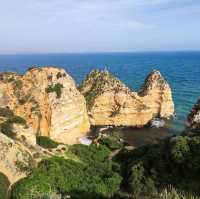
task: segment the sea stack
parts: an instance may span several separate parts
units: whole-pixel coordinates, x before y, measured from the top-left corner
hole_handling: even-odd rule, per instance
[[[193,106],[192,110],[188,116],[187,119],[187,130],[191,130],[189,131],[196,133],[200,133],[200,98],[194,106]]]
[[[74,81],[63,69],[52,67],[42,67],[44,68],[33,67],[27,71],[24,75],[20,75],[12,73],[2,73],[0,76],[0,107],[4,108],[6,107],[14,112],[14,114],[25,119],[28,126],[31,127],[34,135],[47,136],[56,141],[68,144],[72,144],[77,143],[79,138],[87,134],[89,130],[90,126],[86,108],[86,103],[84,98],[77,89]]]
[[[174,112],[174,104],[172,98],[172,93],[169,85],[165,79],[162,76],[159,71],[152,71],[147,78],[144,84],[138,93],[131,90],[123,83],[119,79],[115,77],[107,71],[94,70],[89,74],[79,87],[80,92],[84,95],[86,99],[88,112],[90,119],[91,124],[95,126],[103,126],[107,125],[118,126],[123,126],[142,127],[149,123],[154,117],[167,118],[173,116]]]

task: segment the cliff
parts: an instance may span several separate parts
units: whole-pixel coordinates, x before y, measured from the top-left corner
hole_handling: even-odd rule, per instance
[[[14,112],[14,114],[20,116],[25,119],[27,126],[31,128],[32,134],[37,135],[47,136],[56,141],[69,144],[77,143],[79,138],[85,135],[89,130],[90,126],[87,114],[85,99],[76,88],[75,83],[71,77],[62,69],[50,67],[39,68],[35,67],[28,70],[24,75],[20,75],[12,73],[2,73],[0,76],[0,107],[4,108],[6,107]]]
[[[194,106],[193,106],[192,110],[188,116],[187,119],[187,126],[188,130],[191,130],[193,132],[200,132],[200,98]]]
[[[172,95],[170,87],[166,81],[158,71],[152,71],[147,78],[144,84],[138,93],[131,90],[117,78],[115,77],[107,71],[102,71],[94,70],[89,74],[79,87],[80,92],[85,96],[87,104],[88,112],[90,119],[92,125],[100,125],[127,126],[140,127],[145,125],[155,117],[168,118],[174,114],[174,104],[172,99]]]
[[[14,140],[1,133],[0,134],[0,171],[6,175],[11,183],[13,183],[26,176],[27,169],[31,169],[31,165],[34,166],[35,162],[29,150],[22,144],[21,143]]]

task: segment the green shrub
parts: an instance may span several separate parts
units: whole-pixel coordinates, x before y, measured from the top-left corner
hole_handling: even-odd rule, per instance
[[[37,144],[44,148],[51,149],[51,148],[55,148],[60,144],[52,140],[48,137],[44,136],[37,136],[36,139]]]
[[[2,133],[10,137],[13,137],[14,136],[13,127],[12,128],[13,123],[21,124],[22,125],[26,125],[26,120],[19,116],[13,116],[7,119],[7,120],[0,124],[0,128]]]
[[[26,125],[26,120],[23,118],[19,116],[14,116],[12,117],[7,120],[9,123],[15,123],[19,124]]]
[[[58,72],[56,76],[57,79],[61,78],[63,76],[61,72]]]
[[[112,131],[109,135],[103,136],[99,139],[99,143],[108,147],[109,149],[114,150],[119,149],[123,147],[123,143],[122,139],[117,133],[113,132]]]
[[[190,192],[195,194],[200,195],[200,137],[189,137],[178,136],[176,137],[168,138],[156,144],[144,146],[136,149],[132,151],[128,151],[124,149],[117,157],[119,162],[121,162],[121,172],[124,178],[123,187],[129,188],[129,193],[131,193],[135,196],[139,196],[144,198],[144,194],[146,191],[146,195],[150,195],[155,187],[155,192],[164,187],[171,185],[179,190],[183,190],[185,192]],[[144,189],[148,184],[149,190]]]
[[[14,82],[13,80],[14,92],[20,91],[18,90],[22,89],[23,83],[21,80],[15,80]]]
[[[121,177],[117,173],[112,170],[112,162],[108,160],[108,156],[111,151],[104,146],[98,147],[94,145],[89,146],[81,145],[74,145],[69,147],[69,149],[72,153],[78,157],[80,161],[67,160],[63,158],[59,157],[53,157],[49,159],[43,160],[33,172],[26,178],[20,181],[14,185],[11,195],[11,199],[30,199],[30,193],[44,194],[48,193],[53,190],[54,193],[60,194],[63,198],[69,196],[74,199],[98,199],[109,198],[115,194],[119,189],[121,181]],[[35,194],[31,196],[33,198],[37,195]]]
[[[14,116],[14,114],[12,110],[8,108],[2,108],[1,106],[0,111],[0,116],[3,117],[10,117]]]
[[[13,137],[14,134],[13,131],[11,123],[7,120],[7,121],[4,122],[0,124],[0,126],[1,132],[9,137]]]
[[[94,163],[103,162],[109,156],[110,152],[110,151],[107,147],[100,145],[101,146],[92,145],[88,146],[79,144],[75,145],[73,145],[69,148],[72,153],[79,157],[79,159],[83,161],[91,164]]]
[[[59,83],[58,83],[54,85],[49,85],[47,89],[46,87],[46,92],[48,93],[55,92],[57,96],[57,98],[60,98],[61,97],[63,85]]]
[[[8,83],[15,81],[15,78],[13,76],[9,78],[7,80]]]
[[[6,199],[7,198],[8,190],[10,184],[7,178],[4,174],[0,173],[0,199]]]

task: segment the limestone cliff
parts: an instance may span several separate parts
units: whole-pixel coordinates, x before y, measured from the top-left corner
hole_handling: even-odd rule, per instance
[[[94,70],[89,74],[79,87],[81,93],[85,96],[87,104],[88,111],[90,119],[92,125],[100,125],[129,126],[140,127],[145,125],[155,117],[168,118],[174,114],[174,107],[171,90],[167,82],[158,71],[153,71],[147,78],[144,84],[138,93],[133,91],[132,91],[117,78],[115,77],[107,71],[102,71]]]
[[[1,133],[0,134],[0,171],[6,175],[11,183],[13,183],[26,176],[26,171],[31,168],[31,164],[33,167],[35,163],[33,159],[33,158],[27,148],[22,144],[21,143],[14,140]]]
[[[194,105],[190,114],[188,115],[187,120],[187,126],[188,130],[190,130],[194,132],[198,132],[199,134],[200,130],[200,98],[195,105]]]
[[[12,73],[4,73],[0,75],[0,107],[6,107],[13,111],[15,115],[20,116],[26,120],[28,126],[31,127],[33,134],[38,135],[48,136],[52,139],[63,143],[72,144],[77,143],[79,138],[86,134],[89,130],[90,126],[87,114],[85,101],[83,96],[78,91],[72,78],[62,69],[51,67],[37,68],[39,67],[33,67],[27,71],[24,75],[20,75]]]

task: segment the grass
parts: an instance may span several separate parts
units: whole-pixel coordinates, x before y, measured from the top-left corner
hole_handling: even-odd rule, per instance
[[[200,198],[190,194],[187,194],[183,192],[181,192],[172,187],[168,188],[167,188],[160,192],[162,193],[159,194],[159,198],[157,199],[200,199]]]

